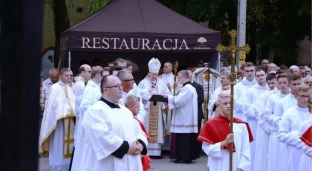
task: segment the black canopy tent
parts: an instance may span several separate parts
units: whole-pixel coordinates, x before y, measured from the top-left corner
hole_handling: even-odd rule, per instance
[[[138,75],[139,77],[145,75],[147,71],[147,63],[152,57],[156,57],[162,62],[169,60],[173,61],[178,60],[180,65],[189,64],[191,61],[195,63],[201,60],[205,62],[210,62],[211,67],[217,68],[218,58],[218,54],[215,48],[221,39],[221,35],[219,31],[212,30],[189,19],[179,14],[164,6],[155,0],[115,0],[106,7],[67,30],[61,36],[61,46],[62,56],[61,65],[71,68],[78,68],[79,61],[83,59],[93,60],[99,58],[105,61],[119,57],[133,60],[141,66],[140,71],[145,70],[142,75]]]

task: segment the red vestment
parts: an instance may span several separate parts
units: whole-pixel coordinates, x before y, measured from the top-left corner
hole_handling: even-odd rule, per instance
[[[310,126],[304,133],[300,138],[306,145],[312,147],[312,126]]]
[[[225,140],[228,134],[230,134],[230,122],[228,118],[224,117],[219,114],[219,116],[206,122],[197,139],[201,142],[206,142],[210,144],[215,144],[221,142]],[[252,142],[253,140],[253,138],[251,130],[248,123],[236,118],[233,118],[233,122],[236,123],[242,123],[246,124],[249,136],[249,141]],[[229,149],[230,147],[230,145],[228,145],[223,148],[225,149]],[[235,152],[235,145],[233,141],[233,152]]]
[[[148,170],[149,168],[150,170],[150,164],[152,160],[151,159],[148,155],[146,155],[142,157],[141,160],[143,168],[144,171]],[[146,135],[147,140],[148,140],[149,142],[150,138],[146,130],[146,129],[141,121],[135,118],[139,123],[140,126],[142,130]]]

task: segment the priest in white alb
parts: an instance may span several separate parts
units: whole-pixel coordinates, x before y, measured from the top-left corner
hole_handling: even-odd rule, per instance
[[[269,89],[266,92],[262,93],[250,107],[248,111],[249,114],[253,116],[257,119],[257,131],[255,139],[257,143],[256,144],[255,152],[253,161],[258,161],[253,163],[253,171],[267,171],[268,165],[269,142],[269,137],[271,130],[270,132],[271,129],[267,122],[263,119],[263,115],[265,110],[265,107],[270,96],[275,95],[278,91],[277,87],[276,89],[277,82],[275,73],[269,73],[266,77],[266,81]],[[262,148],[257,148],[260,147]]]
[[[234,117],[233,120],[233,134],[230,133],[230,124],[229,120],[230,114],[230,93],[224,92],[219,95],[217,103],[220,111],[220,115],[206,122],[198,137],[199,141],[203,142],[202,147],[203,151],[208,155],[208,162],[207,166],[210,171],[229,171],[229,158],[230,152],[229,153],[230,146],[229,148],[230,143],[233,143],[233,163],[232,167],[233,171],[251,171],[250,141],[251,142],[253,141],[253,137],[250,129],[248,123]]]
[[[62,68],[59,72],[59,81],[51,86],[49,96],[46,102],[45,108],[43,116],[39,138],[39,153],[44,156],[48,155],[49,159],[50,171],[68,171],[74,143],[75,119],[75,102],[76,98],[71,88],[67,84],[70,78],[70,70],[66,68]]]
[[[254,64],[250,62],[246,62],[245,64],[244,73],[244,78],[239,83],[234,86],[234,116],[241,120],[246,121],[246,116],[244,115],[244,111],[248,110],[249,105],[246,95],[247,90],[257,83],[255,79],[255,68]]]
[[[183,85],[183,86],[180,90],[179,94],[175,96],[171,95],[162,95],[168,99],[168,103],[169,109],[173,109],[170,131],[172,135],[172,138],[170,152],[170,159],[176,159],[177,163],[183,162],[184,163],[189,163],[196,159],[198,154],[196,147],[198,145],[197,141],[198,131],[198,96],[196,90],[193,86],[189,80],[190,78],[188,71],[184,70],[179,71],[177,76],[179,83]]]
[[[295,106],[290,108],[283,113],[281,120],[279,125],[278,138],[282,143],[285,143],[285,150],[278,152],[283,154],[285,156],[281,159],[283,160],[284,170],[291,171],[298,171],[299,163],[301,157],[303,153],[303,150],[298,149],[296,145],[300,142],[299,130],[301,125],[304,121],[308,120],[311,115],[308,109],[308,101],[311,96],[311,91],[308,85],[299,85],[294,93],[297,103]]]
[[[256,138],[258,123],[257,116],[254,116],[253,113],[248,111],[249,110],[251,105],[255,103],[257,98],[263,93],[268,90],[268,87],[266,81],[266,74],[264,70],[265,69],[258,67],[260,68],[256,68],[255,74],[257,83],[247,90],[246,94],[247,102],[250,104],[245,104],[246,106],[250,105],[249,106],[246,111],[243,111],[246,118],[246,121],[249,125],[251,129],[254,138],[255,137]],[[257,143],[257,139],[255,139],[250,145],[251,153],[251,157],[252,161],[251,163],[251,167],[252,169],[254,165],[255,151],[258,146]]]
[[[300,128],[299,131],[300,140],[298,144],[297,143],[297,148],[303,151],[299,164],[299,168],[298,171],[312,171],[312,115],[310,115],[309,119],[305,121],[302,123]],[[309,101],[309,105],[312,105],[312,100],[310,97]]]
[[[73,87],[73,91],[76,96],[77,97],[81,95],[82,95],[86,85],[87,85],[87,83],[91,77],[91,74],[92,70],[90,66],[86,64],[84,64],[80,66],[79,71],[79,76],[75,78],[75,85]]]
[[[218,94],[219,96],[220,92],[230,92],[230,82],[231,84],[230,77],[230,72],[229,70],[225,70],[220,73],[220,78],[221,86],[214,90],[210,97],[208,105],[208,109],[209,113],[208,118],[211,119],[217,116],[218,115],[217,111],[217,107],[216,105],[218,98]]]
[[[280,118],[277,114],[277,110],[279,103],[283,98],[289,94],[289,83],[288,81],[289,75],[285,73],[282,73],[277,76],[277,80],[279,89],[278,93],[274,94],[275,95],[270,96],[266,104],[263,116],[263,118],[268,125],[270,129],[269,141],[269,145],[268,166],[268,171],[278,171],[278,163],[280,160],[278,150],[281,143],[279,142],[277,134],[278,134],[278,128],[275,123],[279,120],[280,120]]]
[[[121,81],[116,76],[110,75],[103,78],[101,82],[101,88],[102,96],[99,101],[90,107],[88,109],[85,113],[82,120],[82,130],[79,138],[80,140],[76,147],[76,151],[80,154],[74,156],[73,168],[72,171],[100,171],[104,170],[111,171],[142,171],[141,155],[147,155],[147,141],[146,136],[140,127],[137,121],[133,119],[133,115],[127,108],[122,105],[118,105],[118,101],[121,99],[123,94]]]
[[[164,142],[164,137],[166,134],[165,119],[163,114],[165,113],[165,103],[159,102],[155,105],[149,101],[152,95],[157,94],[171,94],[167,86],[162,79],[158,79],[158,75],[161,65],[160,61],[156,58],[152,58],[148,64],[149,71],[148,76],[139,83],[138,88],[143,89],[149,89],[149,96],[142,99],[146,101],[145,108],[147,114],[145,118],[147,120],[143,123],[148,123],[145,126],[148,132],[150,139],[148,148],[148,152],[149,156],[161,156],[161,147]]]

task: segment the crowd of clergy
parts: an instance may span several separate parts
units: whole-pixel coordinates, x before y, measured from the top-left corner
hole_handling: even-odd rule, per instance
[[[208,157],[207,167],[212,171],[229,171],[230,144],[233,145],[232,171],[312,171],[312,75],[311,69],[306,66],[279,67],[265,59],[257,66],[250,62],[245,62],[239,69],[235,69],[237,78],[234,84],[233,133],[230,132],[230,119],[231,107],[230,94],[231,88],[230,67],[222,67],[219,76],[221,86],[215,89],[209,96],[208,111],[207,115],[208,121],[203,124],[204,114],[203,110],[204,96],[204,87],[194,81],[194,73],[190,70],[181,70],[173,74],[173,62],[163,61],[163,66],[157,58],[152,58],[147,65],[149,71],[144,79],[136,85],[133,73],[138,71],[138,66],[132,61],[119,58],[102,67],[95,61],[92,66],[88,63],[81,63],[79,74],[75,76],[69,68],[52,68],[49,73],[49,78],[45,80],[41,71],[40,101],[41,113],[39,143],[39,155],[49,157],[50,171],[98,171],[102,170],[111,171],[145,171],[150,169],[152,160],[162,159],[162,147],[166,143],[170,144],[169,158],[176,163],[191,163],[200,157],[202,150]]]

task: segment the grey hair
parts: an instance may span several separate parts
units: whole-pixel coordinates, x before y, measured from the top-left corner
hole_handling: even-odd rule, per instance
[[[231,72],[229,70],[225,70],[221,72],[220,76],[224,75],[225,76],[228,78],[230,78],[230,76]]]
[[[309,75],[307,76],[303,79],[304,83],[307,79],[312,79],[312,76]]]
[[[131,74],[129,71],[125,70],[120,70],[117,74],[116,76],[122,81],[125,80],[125,79],[127,75],[127,74]]]
[[[180,74],[186,78],[189,79],[190,76],[187,70],[182,70],[177,73]]]
[[[227,69],[227,70],[231,71],[231,67],[230,65]],[[237,67],[235,65],[235,72],[237,72]]]
[[[299,67],[295,65],[292,65],[292,67],[291,65],[289,69],[293,70],[294,69],[300,70],[299,69]]]
[[[49,70],[49,74],[53,73],[51,72],[55,72],[59,73],[59,70],[56,68],[52,68]]]
[[[219,95],[218,93],[218,99],[223,98],[227,98],[231,96],[230,93],[230,92],[225,91],[227,92],[223,92],[221,91]]]

